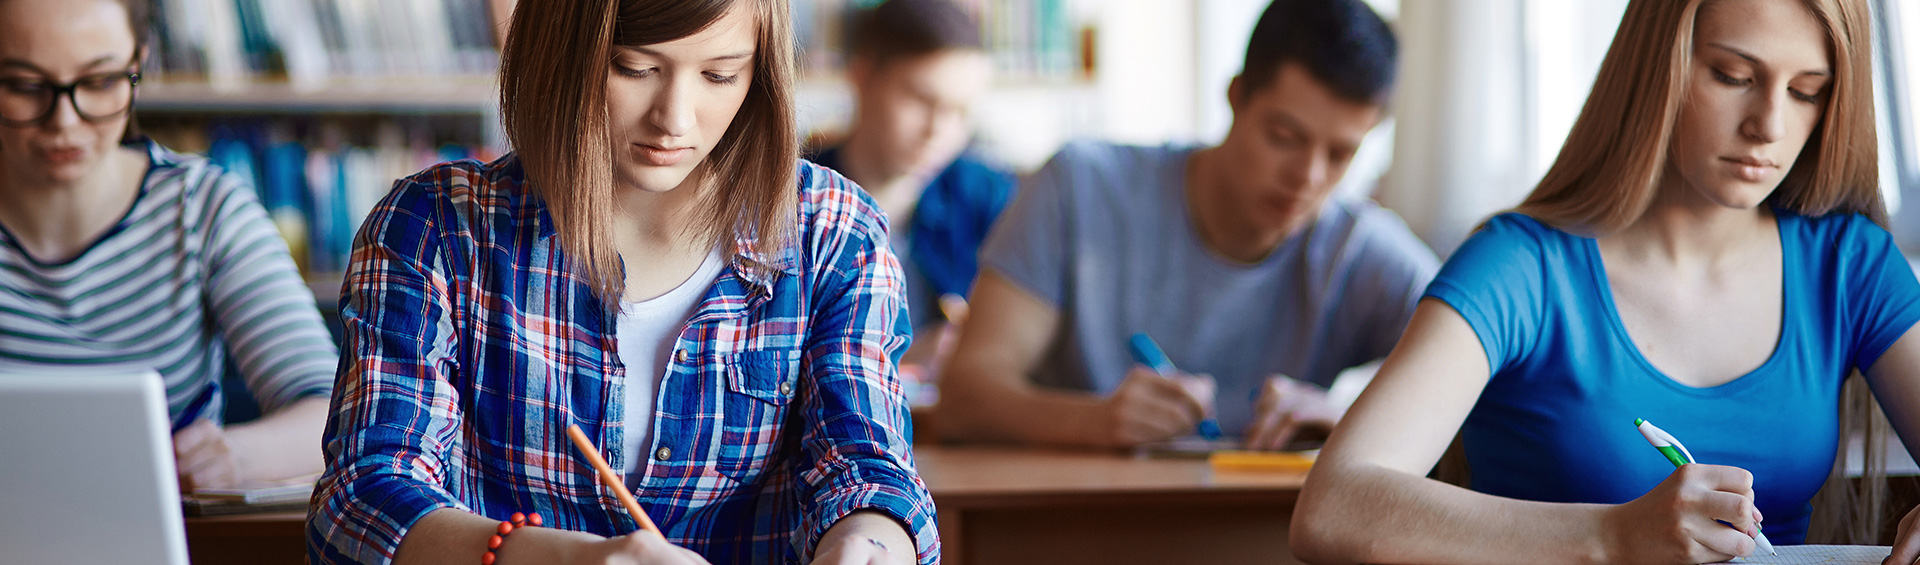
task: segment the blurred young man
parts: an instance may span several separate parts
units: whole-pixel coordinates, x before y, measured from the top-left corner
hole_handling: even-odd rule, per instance
[[[872,194],[890,218],[893,251],[900,256],[907,279],[910,320],[915,330],[915,341],[903,361],[903,373],[938,367],[949,322],[946,314],[960,315],[954,298],[967,296],[978,270],[976,256],[992,222],[1012,197],[1014,176],[964,152],[972,135],[968,121],[969,108],[991,82],[991,64],[983,49],[978,23],[949,0],[889,0],[859,15],[850,35],[848,74],[855,100],[854,122],[843,143],[810,156],[813,161],[841,172]],[[944,312],[940,304],[943,296],[950,296]]]
[[[1194,433],[1202,417],[1216,417],[1227,434],[1244,434],[1249,448],[1276,449],[1304,431],[1329,429],[1341,411],[1328,401],[1324,390],[1341,370],[1383,357],[1392,349],[1438,263],[1396,215],[1369,203],[1328,199],[1365,135],[1380,122],[1394,78],[1398,43],[1386,23],[1360,0],[1275,0],[1254,27],[1242,72],[1226,91],[1234,115],[1228,135],[1218,146],[1173,145],[1142,147],[1094,143],[1069,144],[1030,180],[982,250],[983,272],[975,289],[971,318],[941,387],[941,432],[955,438],[1128,447]],[[1137,332],[1156,340],[1178,370],[1164,376],[1132,360],[1127,341]]]

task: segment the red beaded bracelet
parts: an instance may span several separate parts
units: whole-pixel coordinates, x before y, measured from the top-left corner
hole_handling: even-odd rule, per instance
[[[487,550],[481,560],[482,565],[494,565],[497,558],[495,551],[501,547],[506,536],[510,534],[517,528],[531,526],[541,526],[543,521],[539,513],[524,514],[517,512],[511,515],[509,521],[502,521],[497,528],[497,533],[489,538]]]

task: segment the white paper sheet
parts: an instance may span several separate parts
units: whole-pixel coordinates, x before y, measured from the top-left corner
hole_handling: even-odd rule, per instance
[[[1891,548],[1884,546],[1850,546],[1803,545],[1799,546],[1776,546],[1779,555],[1756,555],[1727,562],[1735,564],[1808,565],[1821,564],[1846,565],[1879,565],[1890,553]]]

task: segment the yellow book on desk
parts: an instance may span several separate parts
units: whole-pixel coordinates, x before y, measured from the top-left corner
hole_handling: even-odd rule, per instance
[[[1280,452],[1231,450],[1214,451],[1208,458],[1209,463],[1214,470],[1225,471],[1305,472],[1310,469],[1317,456],[1317,451]]]

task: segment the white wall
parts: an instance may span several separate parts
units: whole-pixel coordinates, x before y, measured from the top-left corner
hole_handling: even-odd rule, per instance
[[[1196,99],[1192,85],[1196,84],[1195,62],[1194,6],[1193,2],[1160,0],[1104,0],[1098,7],[1098,54],[1095,82],[1101,123],[1093,135],[1117,142],[1151,144],[1173,139],[1190,139],[1195,135]]]
[[[1526,103],[1519,89],[1494,86],[1520,84],[1522,68],[1519,34],[1501,32],[1518,28],[1522,17],[1519,0],[1430,0],[1403,5],[1400,22],[1402,65],[1395,114],[1398,121],[1394,161],[1377,196],[1384,204],[1401,214],[1413,230],[1444,256],[1465,236],[1460,225],[1510,199],[1524,183],[1529,149],[1523,144],[1526,125],[1517,111]]]
[[[1382,203],[1398,212],[1420,236],[1444,256],[1462,241],[1473,226],[1493,212],[1514,206],[1532,189],[1559,149],[1584,100],[1625,5],[1625,0],[1423,0],[1402,4],[1399,21],[1402,44],[1402,67],[1395,111],[1398,124],[1393,163],[1377,194]]]

